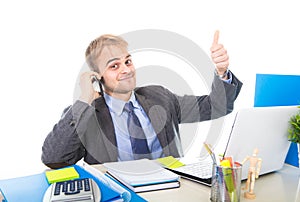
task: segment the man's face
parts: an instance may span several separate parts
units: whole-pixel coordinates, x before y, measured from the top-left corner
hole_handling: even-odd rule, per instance
[[[101,54],[97,62],[100,74],[103,78],[103,84],[105,92],[110,95],[117,98],[121,99],[125,96],[126,98],[131,95],[132,90],[136,87],[136,73],[135,68],[132,62],[131,55],[128,53],[127,48],[123,47],[115,46],[108,46],[103,49]]]

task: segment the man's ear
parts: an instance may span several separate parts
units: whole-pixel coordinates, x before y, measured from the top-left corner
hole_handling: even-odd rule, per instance
[[[101,77],[100,81],[103,85],[104,81],[104,79],[105,78]]]

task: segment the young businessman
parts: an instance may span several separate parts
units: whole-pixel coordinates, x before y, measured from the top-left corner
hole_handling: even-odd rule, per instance
[[[136,73],[132,58],[127,49],[127,42],[118,36],[108,35],[103,35],[91,42],[86,51],[86,60],[91,70],[82,74],[80,80],[81,96],[72,106],[66,108],[62,117],[46,138],[42,150],[42,162],[50,168],[57,168],[73,164],[82,158],[90,164],[146,158],[154,159],[170,155],[178,157],[183,155],[179,135],[179,124],[215,119],[230,113],[233,109],[233,104],[240,91],[242,84],[228,69],[229,62],[227,53],[223,46],[218,43],[219,32],[216,31],[211,49],[212,60],[215,64],[216,69],[211,91],[209,95],[197,96],[188,95],[179,96],[160,86],[136,87]],[[104,94],[95,91],[92,84],[94,76],[100,80],[103,87]]]

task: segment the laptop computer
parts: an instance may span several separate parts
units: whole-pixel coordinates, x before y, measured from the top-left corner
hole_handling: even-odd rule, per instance
[[[257,156],[262,159],[262,164],[260,174],[261,175],[280,170],[283,166],[290,144],[287,138],[288,123],[291,116],[297,113],[299,109],[297,106],[277,106],[275,107],[258,107],[243,109],[239,110],[236,114],[234,122],[225,148],[224,155],[227,156],[233,157],[234,161],[241,162],[248,156],[252,155],[256,147],[259,151]],[[212,168],[212,161],[209,155],[208,158],[203,160],[197,160],[199,161],[171,170],[184,177],[210,186],[211,182]],[[242,180],[247,179],[247,175],[249,167],[249,162],[245,162],[242,168]]]

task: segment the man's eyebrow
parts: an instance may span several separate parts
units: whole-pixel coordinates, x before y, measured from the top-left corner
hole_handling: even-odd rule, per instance
[[[122,58],[113,58],[109,60],[108,60],[106,64],[106,66],[110,63],[116,60],[120,60]],[[129,54],[124,58],[126,59],[132,56]]]

